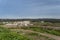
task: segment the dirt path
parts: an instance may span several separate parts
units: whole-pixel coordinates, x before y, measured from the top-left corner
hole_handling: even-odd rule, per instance
[[[12,29],[10,30],[17,31],[22,31],[27,33],[28,32],[38,33],[40,35],[46,36],[50,38],[52,38],[56,40],[60,40],[60,36],[58,36],[46,33],[42,33],[30,30],[18,29]]]
[[[39,33],[39,34],[52,38],[56,40],[60,40],[60,36],[56,36],[51,34],[43,33]]]

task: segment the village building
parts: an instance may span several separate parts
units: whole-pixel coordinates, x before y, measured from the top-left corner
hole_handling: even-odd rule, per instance
[[[32,25],[30,21],[17,21],[19,22],[8,23],[5,25],[10,26],[26,26],[33,25],[33,23]]]

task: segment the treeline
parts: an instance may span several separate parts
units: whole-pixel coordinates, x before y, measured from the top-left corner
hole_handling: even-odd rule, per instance
[[[0,23],[1,22],[13,21],[13,22],[16,21],[26,21],[37,22],[43,21],[46,22],[58,23],[60,23],[60,19],[0,19]]]

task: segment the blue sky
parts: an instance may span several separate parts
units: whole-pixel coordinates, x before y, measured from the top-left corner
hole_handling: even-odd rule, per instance
[[[0,0],[0,18],[60,18],[60,0]]]

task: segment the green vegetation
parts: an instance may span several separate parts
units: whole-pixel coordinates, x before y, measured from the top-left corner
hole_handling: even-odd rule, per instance
[[[12,32],[8,29],[0,27],[0,40],[31,40],[33,39],[28,39],[30,38],[23,36],[25,35],[21,35],[15,32]]]
[[[53,34],[59,36],[60,36],[60,30],[58,30],[46,29],[39,27],[22,27],[22,29],[26,29],[35,31],[39,32],[48,33]]]
[[[27,34],[27,35],[32,37],[33,40],[33,36],[34,37],[37,37],[35,38],[34,39],[35,40],[35,39],[38,38],[36,39],[43,40],[54,40],[54,39],[41,35],[37,33],[31,33]]]
[[[38,33],[30,33],[27,35],[38,36]]]
[[[37,39],[36,40],[37,40],[38,39],[43,39],[47,40],[45,39],[50,40],[54,40],[54,39],[44,36],[40,35],[37,33],[30,33],[23,35],[21,35],[20,31],[19,33],[11,31],[9,31],[11,30],[6,28],[0,27],[0,40],[31,40],[35,40],[35,39],[36,36]],[[32,37],[29,37],[30,36]],[[32,39],[30,39],[30,38],[31,38]]]
[[[37,34],[41,32],[42,33],[46,33],[55,35],[60,36],[60,30],[58,29],[55,30],[54,26],[55,27],[60,27],[60,22],[58,23],[53,22],[49,22],[43,21],[45,22],[37,21],[31,21],[31,24],[34,24],[32,26],[28,25],[30,26],[21,26],[17,25],[15,28],[15,26],[7,29],[8,28],[4,28],[0,27],[0,40],[30,40],[34,39],[33,40],[37,39],[35,40],[40,39],[38,40],[43,39],[47,40],[45,39],[49,40],[53,40],[54,39],[44,36],[43,36],[39,34]],[[26,30],[30,30],[34,32],[38,32],[36,33],[28,32],[29,31],[25,32],[25,31]],[[6,25],[4,24],[2,23],[4,22],[0,22],[0,25],[2,26]],[[14,31],[9,31],[12,29],[19,29],[18,31],[12,30]],[[20,31],[20,29],[26,29],[23,31]],[[13,23],[13,21],[10,22]],[[6,26],[6,27],[7,27],[8,26]],[[54,28],[51,28],[52,27]],[[32,39],[30,39],[30,38],[31,38]]]
[[[47,26],[56,27],[60,27],[60,23],[56,23],[48,22],[42,22],[44,23],[40,22],[31,22],[35,25],[33,26]]]

